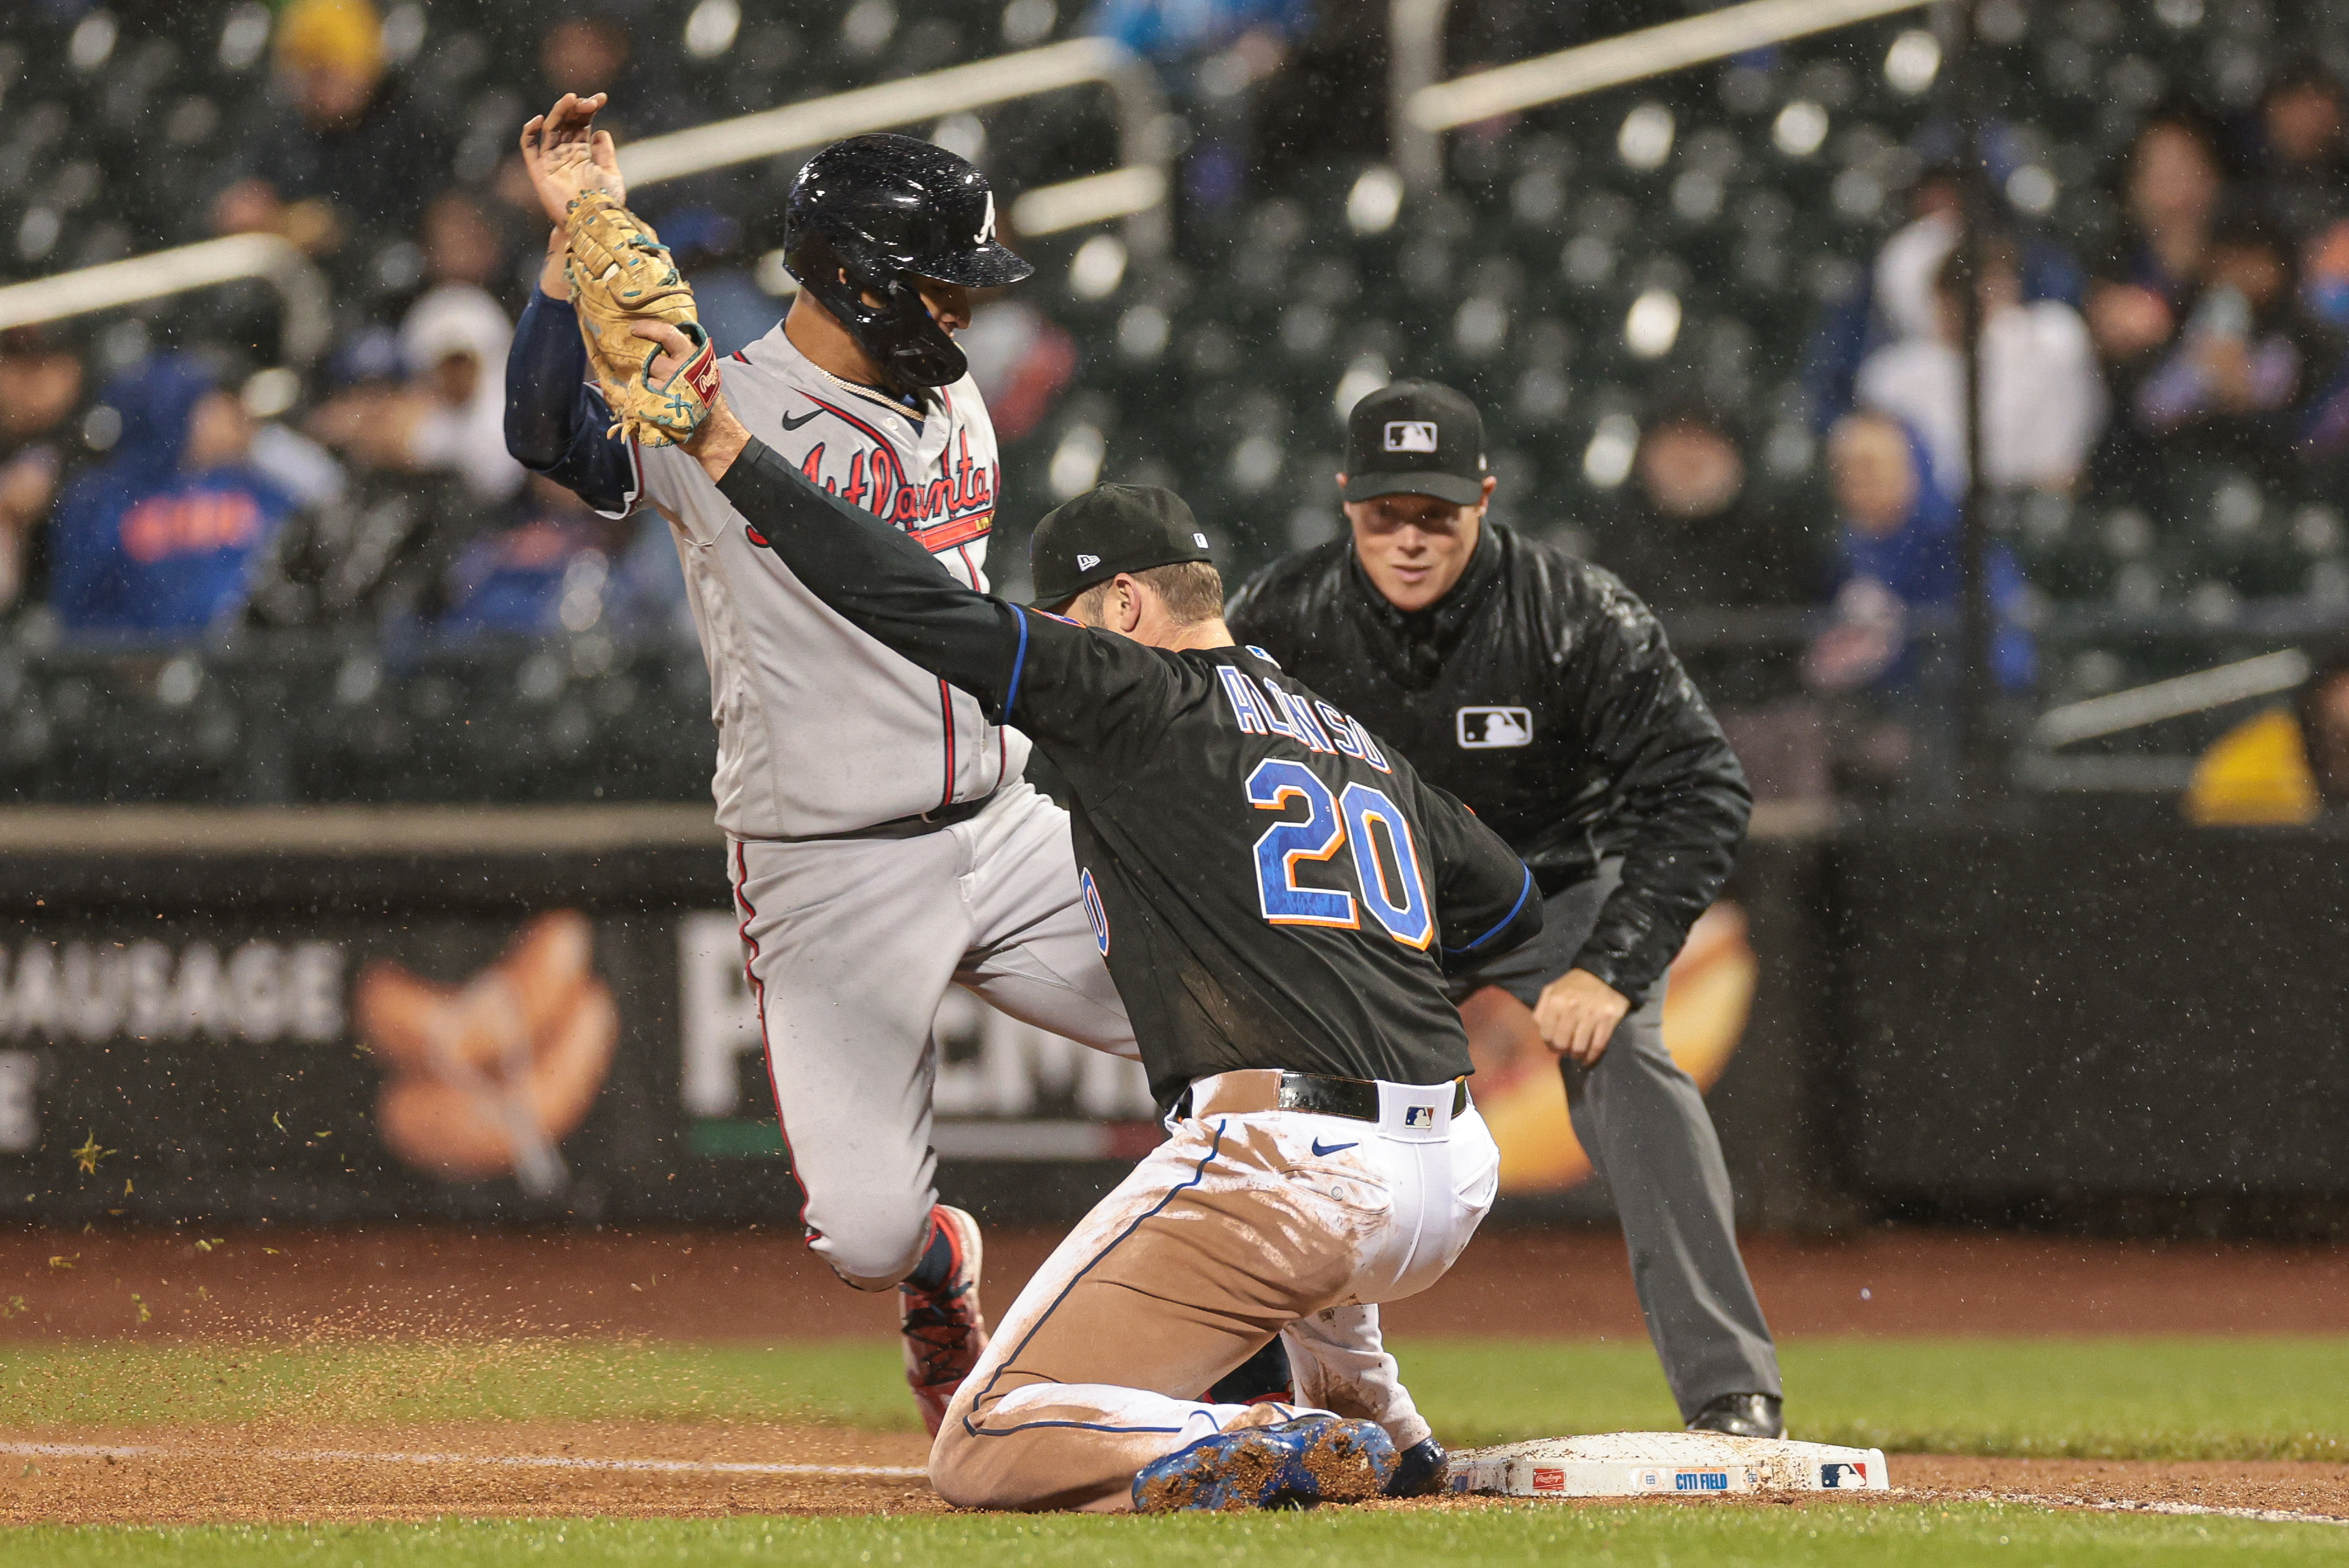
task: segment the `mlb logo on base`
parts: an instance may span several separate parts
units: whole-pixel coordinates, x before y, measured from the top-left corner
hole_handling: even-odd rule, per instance
[[[1823,1489],[1866,1489],[1868,1485],[1866,1464],[1857,1462],[1832,1462],[1820,1465],[1820,1484]]]
[[[1469,749],[1518,748],[1529,745],[1532,738],[1532,717],[1529,707],[1464,707],[1456,711],[1456,737],[1459,747]]]
[[[1392,452],[1435,453],[1438,449],[1438,426],[1434,421],[1399,420],[1387,422],[1384,427],[1383,449]]]

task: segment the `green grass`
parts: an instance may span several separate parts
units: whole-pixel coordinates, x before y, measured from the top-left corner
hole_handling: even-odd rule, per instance
[[[419,1526],[26,1530],[0,1536],[0,1550],[14,1568],[501,1568],[512,1563],[621,1564],[770,1563],[1070,1565],[1073,1568],[1195,1568],[1244,1562],[1277,1563],[1283,1568],[1398,1568],[1440,1561],[1451,1568],[1545,1563],[1606,1568],[1752,1568],[1785,1563],[1816,1568],[1919,1568],[2005,1563],[2033,1568],[2210,1568],[2211,1563],[2256,1563],[2267,1568],[2342,1561],[2349,1532],[2334,1526],[2057,1512],[1995,1504],[1756,1508],[1668,1504],[1582,1508],[1535,1505],[1467,1512],[1340,1512],[1245,1518],[927,1517],[889,1519],[439,1522]]]
[[[800,1344],[775,1349],[613,1346],[565,1342],[440,1340],[283,1347],[188,1348],[127,1346],[0,1349],[0,1409],[8,1427],[106,1427],[251,1420],[296,1408],[310,1422],[648,1418],[830,1423],[885,1430],[915,1429],[892,1343]],[[2349,1338],[1805,1341],[1784,1349],[1796,1436],[1898,1450],[2100,1458],[2349,1459],[2349,1425],[2338,1392],[2349,1385]],[[1406,1377],[1429,1419],[1455,1445],[1582,1431],[1667,1428],[1677,1421],[1646,1346],[1462,1340],[1406,1343],[1399,1347]]]

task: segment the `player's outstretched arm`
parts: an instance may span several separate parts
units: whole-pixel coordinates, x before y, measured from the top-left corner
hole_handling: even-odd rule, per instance
[[[790,463],[734,426],[716,432],[712,450],[735,449],[717,476],[719,489],[749,525],[751,541],[771,551],[808,591],[861,629],[913,663],[978,697],[999,723],[1013,703],[1027,617],[1010,604],[965,587],[943,571],[921,546],[864,511],[815,488]]]
[[[1040,742],[1058,741],[1106,762],[1150,748],[1162,732],[1173,676],[1164,655],[1128,639],[1017,606],[965,587],[913,540],[859,507],[816,488],[792,465],[753,438],[734,417],[721,394],[712,398],[698,428],[681,442],[746,521],[750,541],[774,553],[809,592],[883,645],[978,699],[995,723],[1016,723]],[[642,374],[656,391],[669,387],[689,364],[696,346],[670,325],[648,321],[634,330],[662,349]]]

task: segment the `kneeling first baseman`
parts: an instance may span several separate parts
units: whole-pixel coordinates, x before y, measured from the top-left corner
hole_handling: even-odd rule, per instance
[[[730,420],[720,405],[693,449],[774,573],[794,581],[875,639],[977,697],[996,722],[1019,724],[1066,775],[1084,898],[1173,1134],[1062,1243],[1015,1303],[948,1410],[931,1453],[932,1481],[955,1504],[1015,1509],[1250,1507],[1432,1487],[1442,1456],[1380,1342],[1375,1304],[1422,1291],[1449,1267],[1492,1202],[1498,1153],[1465,1093],[1466,1037],[1443,991],[1443,964],[1501,952],[1538,930],[1540,903],[1525,864],[1470,813],[1260,655],[1231,645],[1220,617],[1221,586],[1185,505],[1167,491],[1104,486],[1043,521],[1035,545],[1040,591],[1081,620],[1012,606],[955,583],[908,540],[816,490]],[[1300,1404],[1216,1405],[1196,1396],[1279,1334],[1289,1350]],[[673,351],[654,376],[682,361],[680,335],[649,327]]]

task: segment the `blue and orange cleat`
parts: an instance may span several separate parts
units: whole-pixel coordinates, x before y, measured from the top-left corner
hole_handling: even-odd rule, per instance
[[[1244,1428],[1212,1436],[1150,1463],[1136,1475],[1133,1491],[1134,1511],[1150,1513],[1191,1511],[1235,1511],[1312,1507],[1323,1501],[1353,1502],[1379,1495],[1395,1470],[1397,1458],[1391,1438],[1374,1422],[1313,1414],[1270,1426]]]

